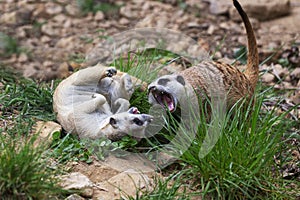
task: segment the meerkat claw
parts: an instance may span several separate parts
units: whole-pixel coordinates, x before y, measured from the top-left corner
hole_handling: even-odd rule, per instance
[[[106,74],[107,77],[111,77],[117,74],[117,70],[114,68],[109,68],[111,69],[107,69]]]

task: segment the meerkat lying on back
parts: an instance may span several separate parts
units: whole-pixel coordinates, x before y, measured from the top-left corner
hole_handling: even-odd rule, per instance
[[[99,65],[95,66],[80,70],[61,82],[56,89],[53,98],[53,106],[54,110],[57,114],[57,120],[67,132],[77,134],[81,137],[95,139],[102,137],[106,137],[112,140],[117,140],[127,134],[132,134],[143,135],[146,128],[152,119],[152,116],[145,114],[139,114],[137,107],[129,108],[130,105],[129,100],[134,91],[134,85],[132,82],[132,78],[128,74],[117,71],[114,67],[106,67]]]
[[[188,84],[192,86],[195,91],[200,97],[204,97],[204,94],[210,98],[214,95],[219,95],[217,94],[213,94],[214,90],[219,92],[221,91],[214,88],[216,86],[222,89],[223,88],[226,95],[226,99],[227,107],[230,107],[241,99],[246,97],[250,98],[253,94],[258,80],[259,72],[259,61],[256,40],[252,26],[246,14],[237,0],[233,0],[233,3],[241,17],[246,29],[248,42],[248,54],[247,67],[245,73],[243,73],[236,68],[230,65],[224,63],[211,61],[203,61],[197,65],[184,70],[176,74],[163,76],[154,81],[148,86],[149,98],[149,102],[152,104],[159,104],[164,107],[166,107],[171,112],[175,111],[178,103],[178,99],[182,99],[187,98],[185,91]]]

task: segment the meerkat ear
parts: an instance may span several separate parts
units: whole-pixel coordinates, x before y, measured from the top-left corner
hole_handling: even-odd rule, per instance
[[[180,75],[179,74],[176,78],[177,81],[184,86],[185,85],[185,81],[183,77]]]
[[[112,117],[111,117],[109,121],[109,124],[115,129],[117,129],[118,128],[116,119]]]

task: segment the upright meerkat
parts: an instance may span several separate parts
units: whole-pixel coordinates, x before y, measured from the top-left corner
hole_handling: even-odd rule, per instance
[[[144,134],[145,129],[152,120],[152,116],[145,114],[139,114],[139,113],[136,107],[129,108],[130,105],[129,100],[134,91],[134,85],[132,82],[132,77],[125,73],[117,71],[114,67],[105,67],[98,64],[98,65],[80,70],[61,82],[56,89],[53,98],[53,108],[57,115],[57,120],[67,132],[79,135],[81,137],[95,139],[102,137],[106,137],[112,140],[117,140],[127,134],[135,134],[139,136]]]
[[[186,69],[176,74],[162,76],[157,79],[148,86],[149,98],[149,102],[152,104],[159,104],[162,106],[167,108],[170,112],[175,112],[179,99],[183,100],[187,98],[186,93],[187,85],[191,85],[197,94],[203,97],[206,95],[210,98],[214,95],[219,95],[213,93],[224,92],[225,94],[227,107],[230,107],[241,99],[246,97],[250,98],[253,94],[258,80],[259,72],[259,62],[257,46],[255,35],[251,24],[248,17],[237,0],[233,0],[233,4],[239,13],[246,28],[248,44],[248,54],[247,65],[245,73],[241,72],[237,68],[225,63],[210,61],[204,61],[195,66]]]

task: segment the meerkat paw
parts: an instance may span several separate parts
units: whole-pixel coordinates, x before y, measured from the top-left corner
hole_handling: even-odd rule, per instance
[[[106,70],[106,75],[105,73],[106,77],[111,77],[117,74],[117,70],[114,68],[110,68]]]
[[[134,86],[132,82],[131,76],[127,74],[124,74],[121,78],[121,82],[122,86],[125,90],[127,94],[129,97],[130,98],[134,91]]]
[[[140,110],[139,112],[138,108],[134,107],[132,107],[126,112],[133,114],[140,114]]]

